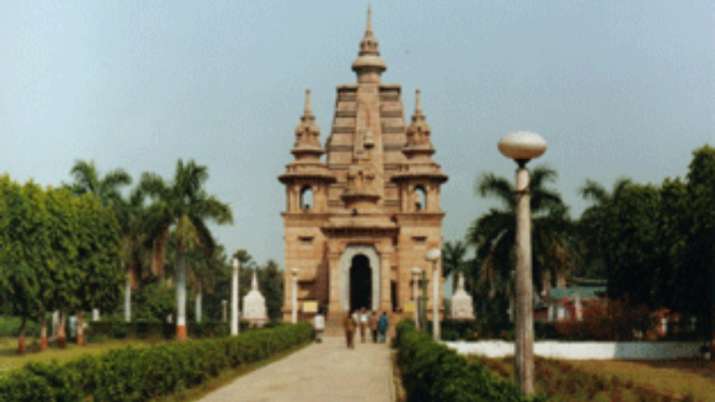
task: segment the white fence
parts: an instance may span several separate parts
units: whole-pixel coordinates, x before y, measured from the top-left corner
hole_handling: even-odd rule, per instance
[[[667,360],[687,358],[696,358],[700,356],[699,349],[702,343],[696,342],[638,342],[554,341],[536,341],[534,345],[534,351],[537,356],[548,358],[579,360]],[[466,355],[473,354],[493,358],[499,358],[514,355],[514,343],[498,340],[486,340],[471,342],[460,341],[444,342],[449,348]]]

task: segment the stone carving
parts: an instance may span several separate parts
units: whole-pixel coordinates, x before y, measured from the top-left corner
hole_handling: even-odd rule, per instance
[[[464,284],[464,278],[462,274],[459,274],[458,279],[458,284],[457,289],[454,293],[451,300],[451,318],[459,320],[471,320],[475,319],[473,308],[472,297],[465,291]]]
[[[254,271],[252,276],[251,289],[243,299],[243,319],[247,321],[252,326],[262,327],[268,320],[264,296],[259,292],[256,271]]]

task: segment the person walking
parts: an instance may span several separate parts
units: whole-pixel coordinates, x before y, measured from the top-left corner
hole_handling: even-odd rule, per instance
[[[367,331],[369,317],[366,308],[362,307],[360,311],[359,318],[359,326],[361,339],[361,343],[365,343],[366,339],[366,329]]]
[[[322,337],[325,327],[325,318],[323,314],[319,311],[315,316],[313,320],[313,324],[315,332],[315,340],[318,344],[322,342]]]
[[[370,316],[368,322],[368,327],[369,327],[373,343],[377,343],[377,337],[378,321],[378,317],[375,311],[371,311]]]
[[[347,348],[354,349],[354,343],[353,341],[355,329],[355,321],[351,312],[348,312],[345,318],[343,323],[346,339]]]
[[[378,341],[383,344],[386,340],[386,336],[389,326],[389,320],[387,316],[386,312],[383,311],[378,321]]]

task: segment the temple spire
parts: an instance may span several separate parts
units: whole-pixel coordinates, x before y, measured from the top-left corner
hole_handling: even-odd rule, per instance
[[[304,116],[312,116],[312,115],[311,92],[309,88],[305,90],[304,109]]]
[[[416,89],[415,96],[415,115],[422,115],[421,102],[421,91],[418,89]]]
[[[359,82],[379,82],[379,75],[386,70],[386,66],[379,53],[379,44],[373,32],[372,23],[372,9],[368,5],[366,28],[362,39],[359,46],[359,52],[358,57],[352,65],[352,69],[357,73]]]

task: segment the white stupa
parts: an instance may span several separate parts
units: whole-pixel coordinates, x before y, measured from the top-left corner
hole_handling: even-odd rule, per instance
[[[458,277],[458,286],[451,299],[451,318],[458,320],[474,320],[475,318],[473,308],[472,297],[465,291],[463,275],[460,273]]]
[[[251,285],[251,290],[243,298],[243,306],[242,319],[247,321],[250,326],[262,327],[268,320],[265,299],[258,289],[258,283],[256,273],[254,269]]]

